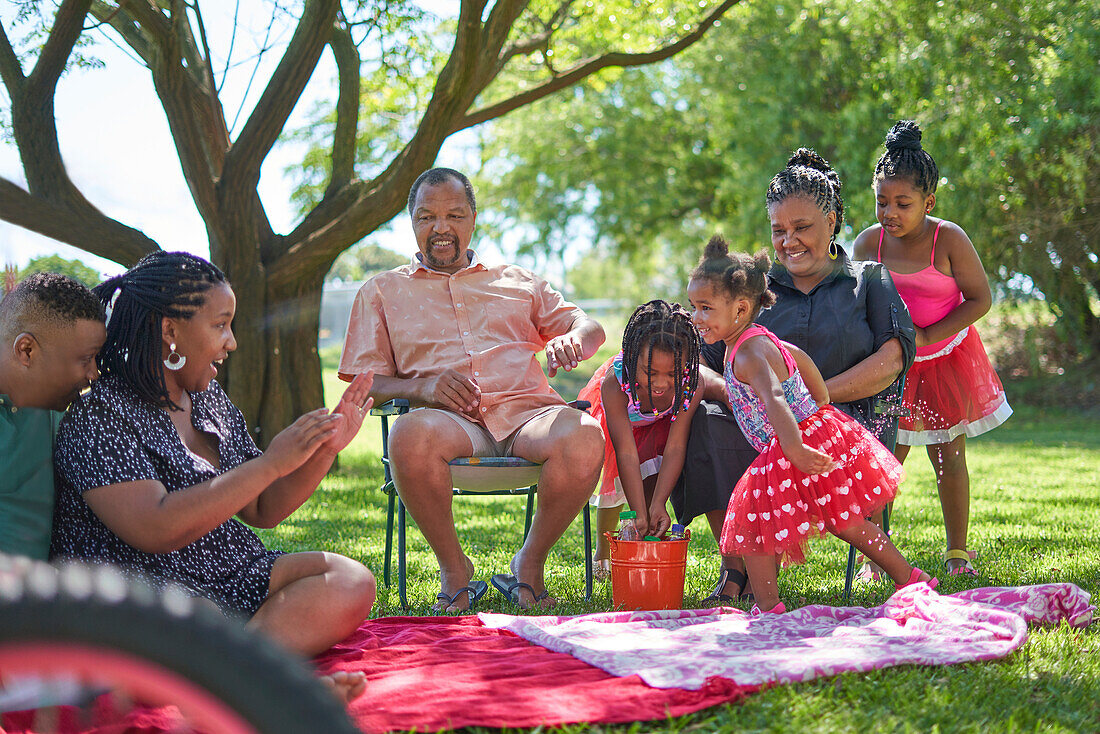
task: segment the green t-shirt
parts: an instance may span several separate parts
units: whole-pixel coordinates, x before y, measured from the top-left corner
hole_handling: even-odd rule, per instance
[[[52,455],[55,435],[61,414],[44,409],[15,407],[7,395],[0,394],[0,552],[28,556],[41,560],[48,559],[55,494]]]

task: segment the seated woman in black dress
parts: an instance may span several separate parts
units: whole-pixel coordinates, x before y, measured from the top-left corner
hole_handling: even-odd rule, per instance
[[[333,413],[323,408],[305,414],[274,438],[265,454],[255,446],[243,417],[215,380],[218,365],[237,347],[231,325],[237,302],[222,272],[205,260],[183,253],[154,252],[129,271],[98,286],[94,291],[108,307],[107,340],[98,357],[102,377],[74,404],[61,422],[54,459],[59,479],[50,558],[107,562],[142,573],[155,584],[172,582],[206,598],[292,650],[305,655],[317,655],[355,630],[369,613],[375,597],[375,581],[369,570],[354,560],[328,552],[283,553],[266,549],[256,535],[234,516],[255,527],[274,527],[313,494],[337,455],[357,433],[369,404],[370,376],[354,381]]]
[[[756,320],[779,337],[803,349],[820,369],[834,406],[858,420],[890,448],[896,435],[897,419],[875,414],[876,400],[912,363],[915,356],[915,334],[909,313],[896,290],[888,271],[879,263],[852,261],[836,242],[844,214],[840,177],[820,155],[802,147],[791,156],[787,165],[771,181],[765,198],[775,256],[769,275],[769,288],[777,295],[776,305],[760,312]],[[681,482],[671,499],[679,521],[685,525],[697,516],[705,514],[717,539],[733,487],[756,456],[725,404],[724,387],[713,390],[709,379],[704,401],[694,415]],[[741,558],[724,557],[717,585],[708,600],[727,604],[748,585]],[[720,342],[702,347],[701,363],[720,373],[724,364],[724,345]]]

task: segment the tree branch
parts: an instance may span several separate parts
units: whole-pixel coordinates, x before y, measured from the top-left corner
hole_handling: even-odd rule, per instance
[[[359,109],[360,79],[360,57],[350,31],[346,25],[337,23],[334,27],[329,42],[337,66],[339,91],[336,109],[336,121],[331,158],[331,178],[325,196],[348,185],[354,175],[355,152]]]
[[[563,0],[548,21],[544,23],[544,31],[511,44],[501,53],[497,66],[501,69],[508,60],[518,55],[523,55],[547,46],[558,26],[565,18],[574,3],[574,0]]]
[[[151,44],[146,34],[151,32],[148,26],[143,25],[139,27],[130,16],[121,12],[122,6],[112,7],[98,0],[94,0],[90,12],[97,20],[110,26],[122,37],[124,42],[133,49],[147,66],[151,68],[154,61],[151,50]]]
[[[628,68],[650,64],[667,59],[698,41],[728,9],[738,4],[741,0],[725,0],[713,11],[691,32],[675,42],[650,52],[636,54],[613,52],[580,63],[542,84],[534,88],[497,103],[473,111],[460,120],[451,132],[455,132],[504,115],[518,108],[538,100],[552,93],[568,87],[597,72],[610,67]]]
[[[7,179],[0,178],[0,219],[37,233],[74,246],[96,255],[116,261],[125,266],[131,266],[143,255],[158,249],[157,244],[142,233],[103,215],[90,216],[87,210],[74,210],[32,195]]]
[[[254,190],[259,180],[261,165],[282,131],[290,114],[308,82],[331,35],[339,5],[339,0],[307,0],[301,19],[284,54],[237,140],[227,154],[221,184],[222,188],[237,191]]]
[[[55,17],[55,22],[39,55],[35,66],[27,80],[29,87],[34,87],[36,91],[28,93],[38,95],[52,94],[57,82],[67,63],[73,48],[83,30],[84,19],[90,10],[91,0],[64,0]]]
[[[471,91],[476,73],[476,57],[481,36],[481,14],[485,0],[462,0],[454,43],[449,58],[437,77],[431,97],[415,133],[384,171],[369,182],[357,181],[327,195],[281,243],[282,254],[267,260],[269,281],[279,283],[294,278],[296,269],[329,264],[348,243],[360,239],[388,220],[404,206],[404,195],[412,182],[435,158],[455,118],[461,116],[477,93]]]
[[[0,25],[0,77],[8,91],[10,97],[14,99],[22,96],[25,82],[25,78],[22,67],[1,22]]]

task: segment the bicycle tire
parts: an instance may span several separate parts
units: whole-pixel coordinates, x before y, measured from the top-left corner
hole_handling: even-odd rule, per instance
[[[107,685],[151,706],[174,705],[202,730],[213,733],[310,734],[317,732],[352,734],[359,732],[338,700],[298,658],[201,605],[180,589],[170,588],[159,593],[109,567],[74,565],[59,568],[0,556],[0,675],[71,676],[78,680],[92,672]]]

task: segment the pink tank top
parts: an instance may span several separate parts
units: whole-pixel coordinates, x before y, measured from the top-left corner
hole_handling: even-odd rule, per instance
[[[897,291],[909,309],[913,322],[916,326],[924,328],[941,320],[962,302],[964,298],[954,278],[939,272],[934,266],[936,244],[942,221],[937,226],[933,236],[933,246],[929,265],[916,273],[900,273],[890,270]],[[937,353],[965,332],[964,331],[933,344],[920,347],[916,350],[916,356],[921,357]],[[885,230],[880,228],[880,234],[878,246],[878,261],[882,262],[881,252]]]

